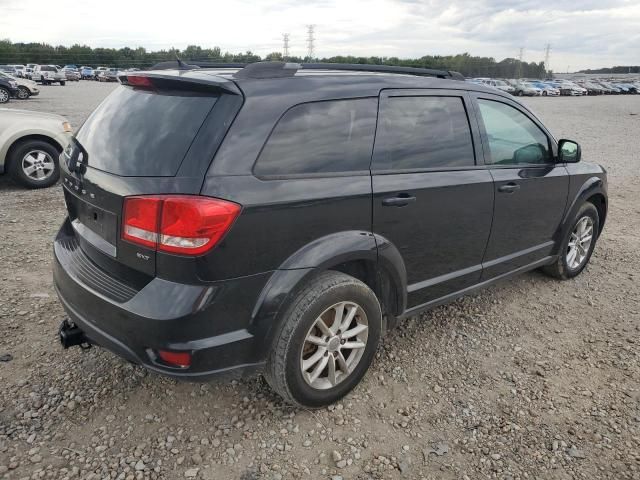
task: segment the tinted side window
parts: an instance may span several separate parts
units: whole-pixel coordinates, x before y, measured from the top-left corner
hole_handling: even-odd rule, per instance
[[[332,173],[369,170],[377,113],[377,98],[325,101],[298,105],[287,111],[277,124],[258,159],[253,171],[258,175],[283,175],[317,173]]]
[[[390,97],[382,104],[376,143],[376,158],[374,167],[379,170],[402,169],[412,169],[471,166],[475,164],[473,145],[469,123],[463,101],[461,97],[448,97],[427,96],[423,97]]]
[[[479,99],[478,102],[488,139],[490,158],[488,163],[497,164],[543,164],[551,161],[548,139],[546,135],[536,124],[520,111],[513,107],[503,103],[489,100]]]

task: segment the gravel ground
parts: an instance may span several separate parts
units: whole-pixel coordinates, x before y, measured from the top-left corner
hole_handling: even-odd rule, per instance
[[[561,283],[534,272],[406,321],[384,339],[373,366],[359,387],[339,404],[314,412],[288,407],[258,378],[236,381],[222,379],[206,384],[181,383],[149,373],[101,349],[63,351],[56,340],[56,328],[64,316],[51,283],[51,241],[65,214],[60,187],[28,192],[1,178],[0,187],[0,478],[173,479],[281,479],[285,478],[354,479],[554,479],[640,479],[640,177],[636,152],[640,129],[640,96],[525,99],[557,135],[581,141],[584,158],[605,164],[610,176],[610,215],[589,267],[575,280]],[[8,105],[62,113],[77,127],[113,85],[84,82],[42,88],[42,97]]]

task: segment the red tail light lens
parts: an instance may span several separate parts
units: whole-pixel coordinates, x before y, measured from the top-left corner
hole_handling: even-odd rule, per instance
[[[191,352],[181,352],[162,350],[158,350],[158,356],[166,363],[172,366],[183,368],[189,367],[191,363]]]
[[[130,197],[125,199],[124,208],[123,238],[128,241],[142,245],[151,248],[155,248],[157,244],[157,233],[159,226],[159,217],[162,201],[160,198],[148,197]]]
[[[213,248],[230,228],[242,208],[237,204],[223,200],[206,197],[183,195],[160,195],[158,196],[139,196],[125,198],[123,220],[123,238],[128,241],[161,251],[186,255],[200,255]]]

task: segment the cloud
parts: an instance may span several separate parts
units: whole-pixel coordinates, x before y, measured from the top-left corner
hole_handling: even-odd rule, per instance
[[[103,47],[143,46],[150,50],[173,47],[183,48],[190,44],[198,44],[204,47],[219,46],[224,50],[237,51],[251,50],[262,55],[282,49],[282,33],[290,33],[291,54],[303,56],[306,52],[306,24],[316,24],[316,55],[321,56],[344,54],[410,57],[438,54],[468,53],[498,58],[515,57],[522,46],[526,61],[543,61],[545,45],[552,44],[551,65],[555,70],[573,69],[621,64],[640,64],[638,44],[640,37],[640,0],[585,0],[579,2],[564,0],[263,0],[193,0],[168,6],[163,2],[121,0],[99,1],[58,0],[54,2],[39,0],[0,0],[0,36],[16,41],[33,41],[69,45],[77,43]]]

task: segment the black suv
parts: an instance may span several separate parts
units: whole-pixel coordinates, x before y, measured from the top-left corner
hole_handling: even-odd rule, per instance
[[[606,174],[602,166],[579,162],[581,153],[577,143],[555,139],[534,114],[507,94],[458,80],[459,74],[421,69],[317,64],[254,63],[241,69],[207,68],[195,69],[180,63],[180,69],[139,72],[120,77],[121,84],[90,116],[62,157],[61,168],[68,215],[55,241],[54,279],[57,292],[70,318],[59,329],[63,346],[98,344],[157,373],[200,380],[222,372],[260,370],[274,390],[292,403],[316,408],[341,398],[359,382],[370,364],[382,333],[401,319],[516,274],[541,267],[556,278],[569,279],[585,269],[605,221],[607,209]]]

